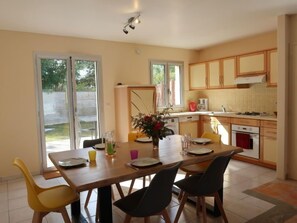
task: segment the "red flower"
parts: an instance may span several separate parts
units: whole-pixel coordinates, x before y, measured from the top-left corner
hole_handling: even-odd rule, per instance
[[[154,128],[153,129],[157,131],[161,129],[163,126],[161,122],[157,122],[154,126]]]

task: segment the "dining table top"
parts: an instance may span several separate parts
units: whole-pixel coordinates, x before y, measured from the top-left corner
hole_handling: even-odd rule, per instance
[[[217,143],[197,144],[191,144],[189,149],[202,148],[206,148],[214,151],[205,155],[182,154],[181,139],[181,135],[171,135],[159,141],[159,150],[153,150],[153,146],[152,143],[129,142],[119,143],[116,144],[116,154],[112,157],[106,156],[104,150],[96,150],[96,161],[92,163],[86,162],[85,164],[69,168],[66,168],[60,165],[59,162],[70,158],[81,158],[88,159],[88,151],[94,150],[92,147],[81,149],[50,153],[49,154],[50,159],[66,181],[72,188],[78,192],[106,186],[155,173],[166,167],[170,166],[182,161],[182,166],[201,162],[211,160],[215,157],[221,155],[226,155],[233,151],[236,153],[243,152],[242,148]],[[136,168],[131,165],[130,150],[138,150],[138,158],[154,158],[160,160],[161,164],[159,164],[143,168]]]

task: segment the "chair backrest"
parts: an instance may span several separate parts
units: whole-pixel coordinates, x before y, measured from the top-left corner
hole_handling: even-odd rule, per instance
[[[165,132],[165,136],[174,135],[174,131],[173,130],[168,128]]]
[[[201,137],[203,138],[207,138],[212,140],[212,141],[217,143],[221,143],[221,135],[209,132],[204,132]]]
[[[83,148],[91,147],[97,145],[95,144],[100,144],[105,142],[105,139],[103,138],[98,138],[100,139],[85,140],[83,142]]]
[[[27,194],[28,194],[27,198],[29,206],[34,210],[38,211],[43,210],[43,206],[40,202],[37,195],[42,190],[35,182],[32,176],[24,162],[19,158],[15,158],[13,164],[19,168],[23,174],[23,175],[25,179],[27,190]]]
[[[200,177],[195,176],[195,175],[189,177],[192,178],[193,176],[193,182],[191,182],[195,188],[194,191],[196,190],[195,194],[197,195],[202,194],[200,195],[212,194],[217,191],[223,187],[223,179],[224,173],[232,156],[234,155],[234,154],[233,150],[229,155],[216,157],[210,164],[203,175]],[[195,183],[195,178],[199,179]]]
[[[143,217],[152,215],[156,214],[160,212],[168,206],[171,200],[172,196],[172,189],[176,174],[180,166],[181,166],[182,162],[180,162],[175,165],[171,167],[164,169],[160,171],[155,175],[143,196],[137,208],[133,211],[136,217]]]

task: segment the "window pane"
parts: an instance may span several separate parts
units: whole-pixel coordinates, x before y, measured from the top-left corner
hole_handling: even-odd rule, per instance
[[[169,103],[174,106],[182,105],[181,104],[181,66],[177,65],[169,65]]]
[[[163,107],[166,105],[165,94],[165,84],[166,84],[165,80],[166,74],[165,65],[163,64],[153,64],[152,67],[152,84],[156,85],[156,89],[157,97],[156,96],[157,103],[157,107]]]

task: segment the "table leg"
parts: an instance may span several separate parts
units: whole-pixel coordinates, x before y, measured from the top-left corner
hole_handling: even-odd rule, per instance
[[[98,189],[98,195],[97,202],[99,202],[99,219],[100,223],[111,223],[113,222],[112,215],[112,199],[111,186],[107,186],[99,188]]]
[[[85,219],[81,213],[80,203],[80,199],[76,201],[71,204],[71,210],[72,222],[75,223],[87,223],[86,219]]]

